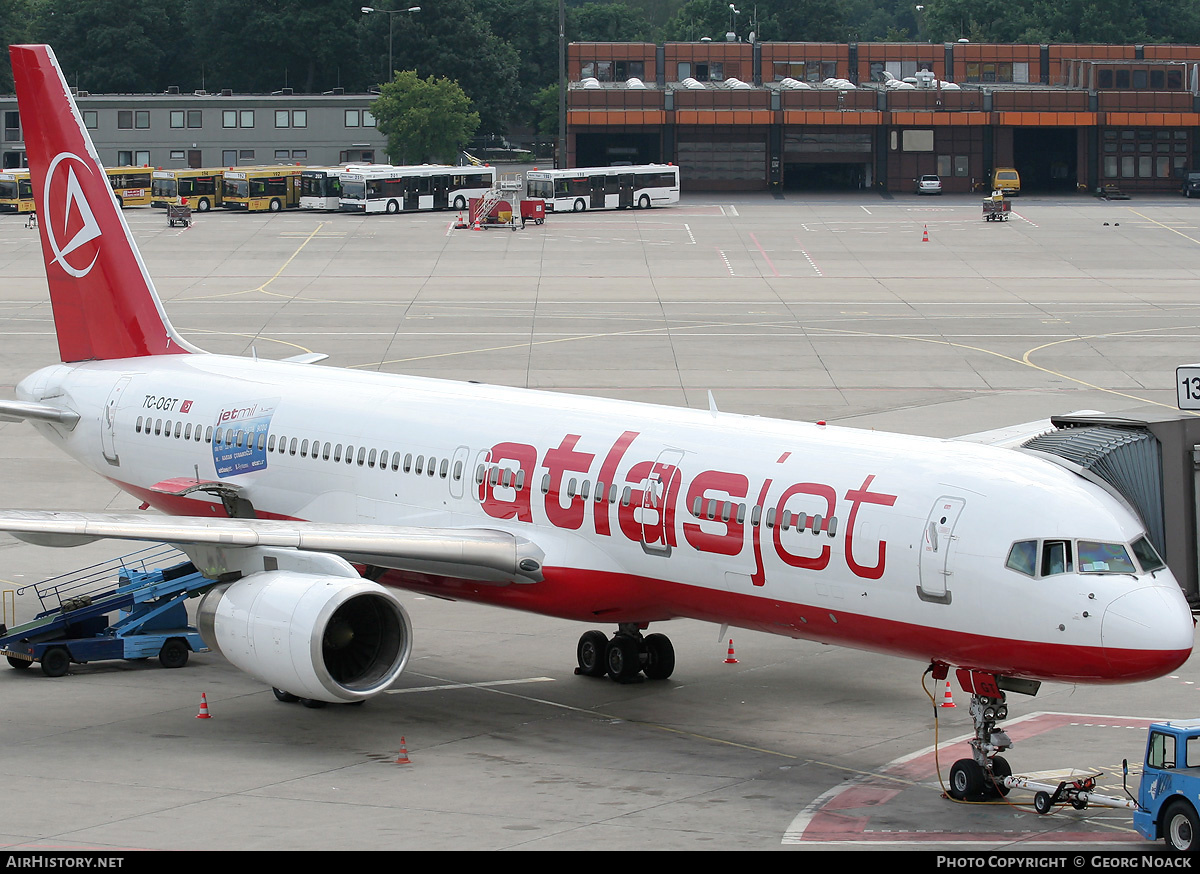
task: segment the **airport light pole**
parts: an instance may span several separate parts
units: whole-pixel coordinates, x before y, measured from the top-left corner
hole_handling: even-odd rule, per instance
[[[409,7],[405,9],[389,10],[378,9],[364,5],[361,9],[362,14],[380,13],[388,15],[389,27],[389,50],[388,73],[385,81],[390,81],[394,75],[393,64],[393,15],[400,13],[416,13],[421,11],[421,7],[417,6]]]

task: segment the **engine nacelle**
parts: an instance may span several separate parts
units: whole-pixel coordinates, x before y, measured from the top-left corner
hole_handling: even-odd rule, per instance
[[[259,572],[210,590],[201,601],[198,621],[204,641],[238,668],[274,687],[302,698],[342,703],[366,700],[388,688],[405,668],[411,652],[412,625],[399,599],[381,586],[365,580],[279,570]]]

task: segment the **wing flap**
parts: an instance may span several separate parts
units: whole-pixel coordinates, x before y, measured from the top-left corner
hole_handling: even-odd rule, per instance
[[[425,528],[232,518],[158,517],[125,514],[0,510],[0,530],[27,542],[49,546],[74,546],[100,539],[119,539],[229,548],[284,548],[337,555],[351,562],[396,569],[438,573],[495,583],[540,583],[544,552],[530,541],[503,531],[484,529]]]

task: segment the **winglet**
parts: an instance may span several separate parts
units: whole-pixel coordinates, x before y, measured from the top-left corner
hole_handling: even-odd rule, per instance
[[[112,191],[93,144],[50,47],[43,45],[10,46],[14,80],[39,222],[39,228],[61,358],[66,362],[200,351],[182,340],[170,325]]]

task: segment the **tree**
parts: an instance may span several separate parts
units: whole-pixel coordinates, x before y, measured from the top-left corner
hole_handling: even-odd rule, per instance
[[[445,77],[458,83],[472,101],[472,107],[479,115],[483,133],[504,133],[518,103],[520,59],[511,45],[493,32],[486,18],[477,11],[470,0],[438,0],[412,15],[398,16],[395,22],[394,63],[398,69],[412,70],[421,76]]]
[[[27,42],[28,37],[29,17],[29,4],[24,0],[0,0],[0,47]],[[12,94],[14,87],[11,66],[7,54],[0,63],[0,94]]]
[[[458,152],[480,125],[480,115],[470,109],[470,100],[456,82],[443,78],[419,78],[415,71],[397,72],[392,80],[382,86],[380,95],[370,106],[376,117],[378,130],[388,136],[387,154],[394,164],[420,163],[430,161],[452,163]]]
[[[162,78],[167,67],[169,45],[160,34],[176,32],[176,18],[169,0],[93,0],[85,3],[74,0],[47,0],[33,11],[37,18],[34,27],[35,37],[51,45],[69,84],[97,92],[142,92],[163,89]]]

